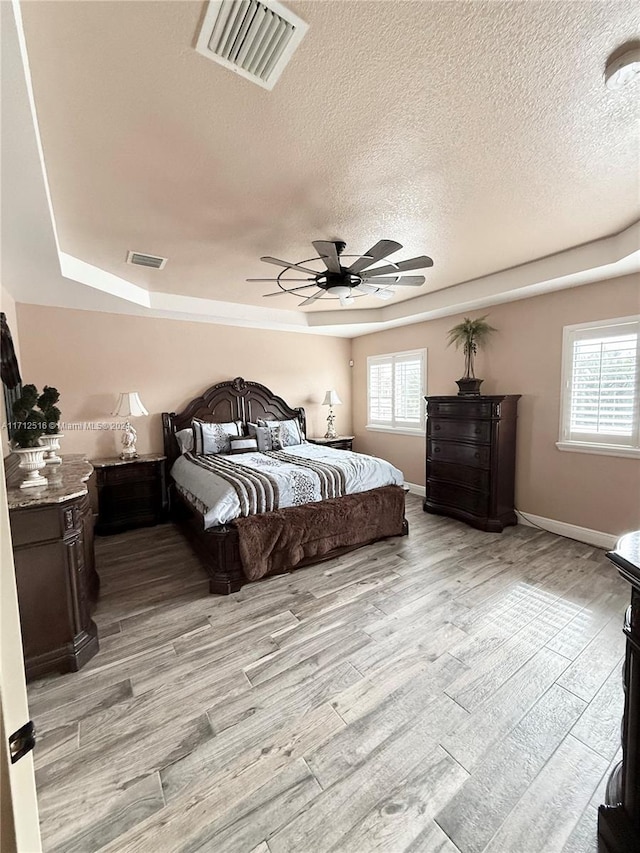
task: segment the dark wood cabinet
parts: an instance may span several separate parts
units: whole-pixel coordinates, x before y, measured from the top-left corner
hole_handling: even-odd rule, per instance
[[[471,397],[457,396],[427,396],[427,442],[425,511],[457,518],[483,530],[501,532],[505,526],[518,523],[514,509],[514,492],[517,402],[521,395]]]
[[[352,450],[352,447],[354,436],[338,436],[335,438],[326,438],[322,437],[312,438],[308,438],[308,441],[315,444],[322,445],[342,450]]]
[[[19,485],[9,488],[10,521],[26,675],[28,680],[53,672],[78,671],[99,649],[97,629],[91,617],[91,610],[98,596],[99,580],[95,567],[93,541],[93,516],[85,482],[91,470],[85,461],[66,462],[52,473],[45,471],[50,484],[44,489],[20,492]]]
[[[640,530],[625,535],[617,544],[616,549],[606,554],[622,576],[631,586],[631,603],[626,612],[622,629],[626,636],[626,653],[623,671],[623,687],[625,699],[622,727],[622,759],[612,772],[606,788],[606,803],[599,807],[598,830],[603,853],[639,853],[640,849]]]
[[[122,460],[118,458],[99,459],[91,460],[96,472],[98,503],[98,517],[96,525],[96,533],[100,535],[116,533],[129,529],[161,523],[167,519],[167,502],[165,476],[165,456],[154,454],[140,455],[134,460]]]

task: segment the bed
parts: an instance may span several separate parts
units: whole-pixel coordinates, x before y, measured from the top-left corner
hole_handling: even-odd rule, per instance
[[[398,481],[397,469],[380,459],[378,469],[350,487],[361,490],[351,494],[325,488],[322,501],[317,495],[310,502],[261,512],[254,507],[246,516],[240,515],[236,497],[228,489],[223,510],[216,509],[202,492],[205,476],[201,472],[194,476],[196,464],[206,468],[207,458],[183,455],[175,434],[189,428],[194,420],[210,424],[238,422],[241,433],[247,435],[247,424],[261,419],[270,422],[295,420],[306,434],[305,409],[292,407],[263,385],[239,378],[216,384],[189,403],[182,412],[162,414],[164,447],[168,465],[171,515],[187,537],[208,571],[210,593],[229,594],[240,589],[243,584],[268,574],[276,574],[331,558],[387,537],[407,535],[408,527],[404,514],[404,490]],[[327,452],[317,445],[305,444],[298,447],[283,447],[282,453],[256,454],[264,459],[264,463],[253,454],[218,458],[216,465],[239,462],[243,473],[267,463],[288,465],[300,458],[301,471],[307,468],[330,480],[323,472],[333,473],[348,486],[357,462],[374,458],[335,450]],[[397,473],[385,477],[385,466]],[[353,458],[352,464],[347,464],[348,456]],[[192,479],[187,481],[185,471]]]

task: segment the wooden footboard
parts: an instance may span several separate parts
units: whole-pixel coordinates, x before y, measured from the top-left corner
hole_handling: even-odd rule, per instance
[[[240,553],[239,532],[233,523],[204,530],[202,516],[175,489],[172,501],[172,513],[173,519],[183,532],[200,558],[209,575],[209,593],[226,595],[239,590],[244,584],[250,582],[244,571]],[[320,563],[388,537],[384,535],[369,535],[361,541],[298,560],[292,565],[282,564],[270,574],[279,574],[308,565]],[[377,490],[361,494],[362,501],[374,503]],[[408,535],[408,524],[403,517],[399,535]],[[280,510],[278,514],[286,516],[289,510]],[[346,499],[338,498],[337,503]],[[386,525],[381,524],[381,530]]]

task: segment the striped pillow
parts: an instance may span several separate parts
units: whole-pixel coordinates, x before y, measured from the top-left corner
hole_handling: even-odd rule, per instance
[[[248,436],[236,437],[233,436],[229,438],[230,444],[230,454],[238,454],[258,451],[258,444],[255,437],[246,437]]]

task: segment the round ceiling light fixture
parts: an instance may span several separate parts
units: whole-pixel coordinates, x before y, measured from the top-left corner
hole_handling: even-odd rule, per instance
[[[625,87],[640,78],[640,47],[636,47],[626,51],[614,59],[610,58],[605,69],[605,84],[609,89],[616,90]]]

